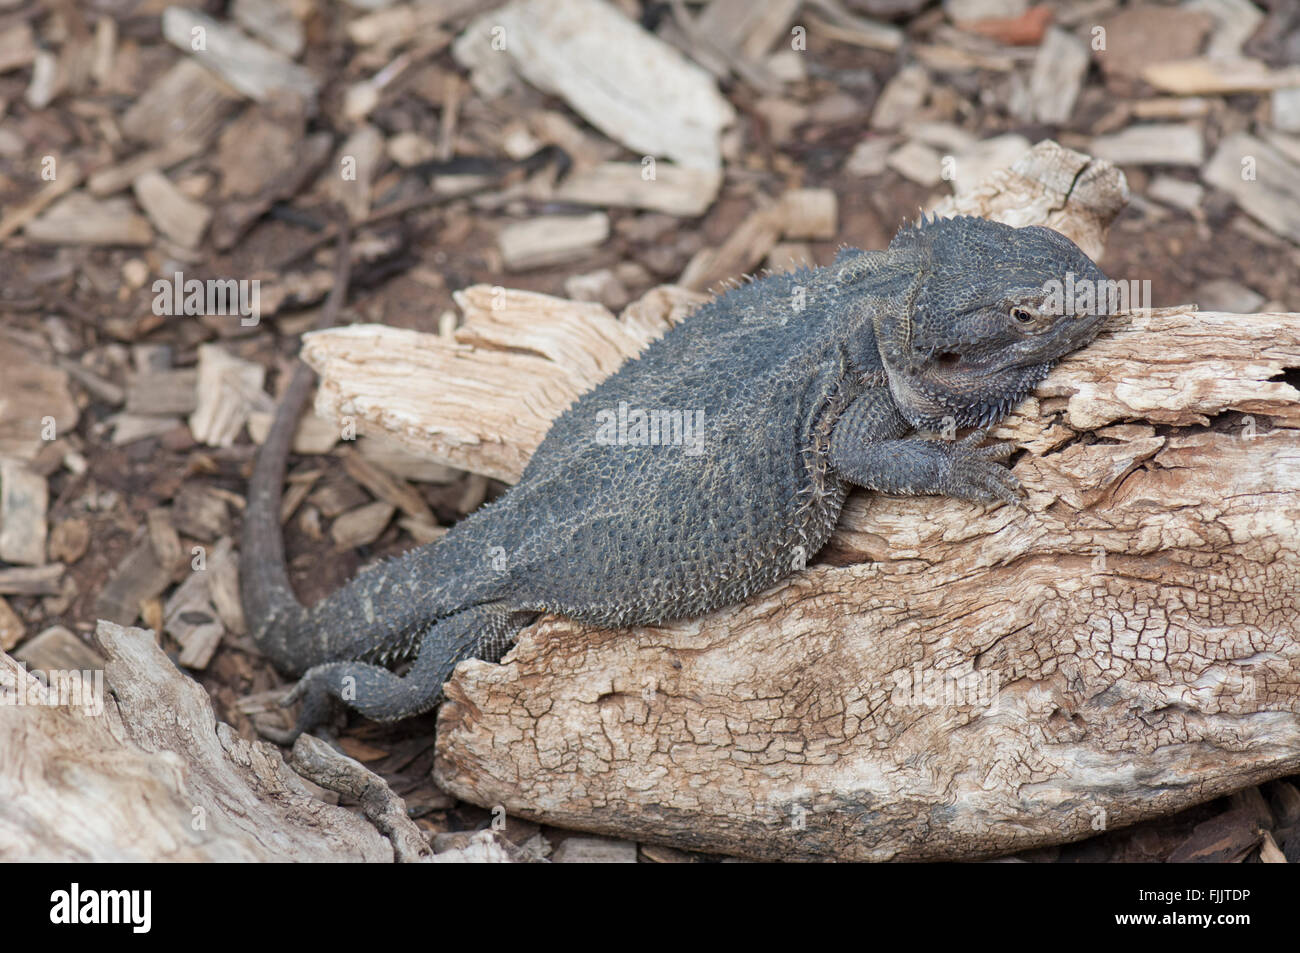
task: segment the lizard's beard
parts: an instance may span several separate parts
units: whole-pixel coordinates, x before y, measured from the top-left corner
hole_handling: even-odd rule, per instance
[[[889,372],[889,385],[895,401],[905,418],[917,429],[938,430],[954,425],[959,428],[989,426],[1002,418],[1032,390],[1049,372],[1054,362],[1006,368],[980,379],[975,386],[963,389],[958,381],[939,379],[933,376]]]

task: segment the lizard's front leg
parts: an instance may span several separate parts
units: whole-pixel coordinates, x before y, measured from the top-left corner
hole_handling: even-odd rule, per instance
[[[1010,455],[1015,448],[1006,442],[980,447],[987,434],[980,430],[956,442],[905,435],[908,428],[886,388],[873,388],[860,395],[836,423],[830,445],[830,463],[846,481],[881,492],[910,495],[946,495],[978,502],[1003,502],[1022,506],[1020,481],[998,461]]]

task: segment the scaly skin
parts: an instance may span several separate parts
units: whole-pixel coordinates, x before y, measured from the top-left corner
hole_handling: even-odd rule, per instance
[[[762,278],[714,299],[578,400],[556,420],[515,487],[452,528],[442,539],[376,567],[309,609],[298,604],[286,582],[275,517],[292,419],[262,448],[245,520],[244,592],[255,639],[281,670],[303,676],[293,696],[305,701],[298,728],[311,728],[342,701],[375,720],[396,720],[432,708],[453,666],[467,657],[498,659],[522,627],[544,611],[607,626],[645,625],[693,617],[742,601],[804,566],[828,540],[851,484],[887,493],[948,495],[983,502],[1019,502],[1019,484],[998,460],[1010,447],[980,447],[982,430],[958,441],[927,438],[917,431],[989,426],[1025,396],[1057,360],[1095,337],[1104,315],[1045,314],[1048,280],[1101,281],[1104,276],[1078,248],[1056,232],[960,217],[903,227],[885,252],[842,251],[833,266]],[[602,428],[621,406],[703,414],[698,444],[612,445]],[[402,678],[385,667],[404,659],[414,663]],[[293,418],[299,411],[284,401],[279,416]]]

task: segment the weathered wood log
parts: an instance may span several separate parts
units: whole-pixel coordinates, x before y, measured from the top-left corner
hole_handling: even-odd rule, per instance
[[[53,679],[50,690],[6,654],[0,653],[0,813],[0,859],[32,861],[356,860],[392,861],[393,845],[358,815],[315,798],[270,745],[242,740],[226,724],[217,722],[205,689],[181,673],[156,645],[152,633],[100,621],[96,639],[106,656],[99,693],[93,676],[84,680],[66,673]]]
[[[456,672],[440,715],[436,774],[444,788],[472,802],[555,824],[637,839],[763,858],[917,859],[977,856],[1072,840],[1209,799],[1300,768],[1300,541],[1300,395],[1284,375],[1300,365],[1300,314],[1203,314],[1175,309],[1117,318],[1094,345],[1063,363],[995,434],[1025,449],[1014,470],[1029,490],[1027,509],[987,508],[947,499],[854,495],[829,546],[808,569],[743,606],[673,626],[612,632],[548,617],[529,628],[500,666],[467,661]],[[453,341],[376,328],[341,329],[313,336],[303,351],[323,377],[317,412],[359,418],[451,464],[512,480],[557,412],[698,298],[663,288],[617,321],[596,307],[483,287],[459,295],[467,319]],[[1122,177],[1108,166],[1044,143],[1008,173],[942,208],[1025,224],[1048,221],[1098,255],[1106,226],[1127,197]]]
[[[675,626],[612,632],[548,617],[524,633],[504,665],[467,662],[457,670],[440,715],[436,774],[443,788],[477,804],[503,804],[510,813],[619,836],[765,858],[931,859],[969,857],[1067,841],[1177,810],[1300,768],[1300,394],[1274,377],[1300,364],[1300,316],[1158,312],[1113,332],[1061,366],[1001,433],[1027,448],[1014,470],[1029,490],[1028,512],[943,499],[854,495],[829,546],[809,569],[740,608]],[[1058,415],[1045,430],[1038,412]]]

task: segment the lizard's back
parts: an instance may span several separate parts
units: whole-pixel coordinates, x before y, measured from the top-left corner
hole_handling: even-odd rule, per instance
[[[846,489],[838,479],[818,469],[808,438],[829,408],[843,375],[829,307],[795,308],[793,295],[816,275],[805,270],[740,287],[710,302],[578,400],[556,420],[512,491],[452,529],[442,544],[451,561],[485,567],[490,553],[496,560],[462,598],[473,602],[500,601],[514,608],[553,612],[604,624],[637,624],[693,615],[737,601],[779,579],[819,549],[833,527]],[[660,414],[658,437],[649,425],[650,414]],[[638,413],[647,427],[637,431]]]

